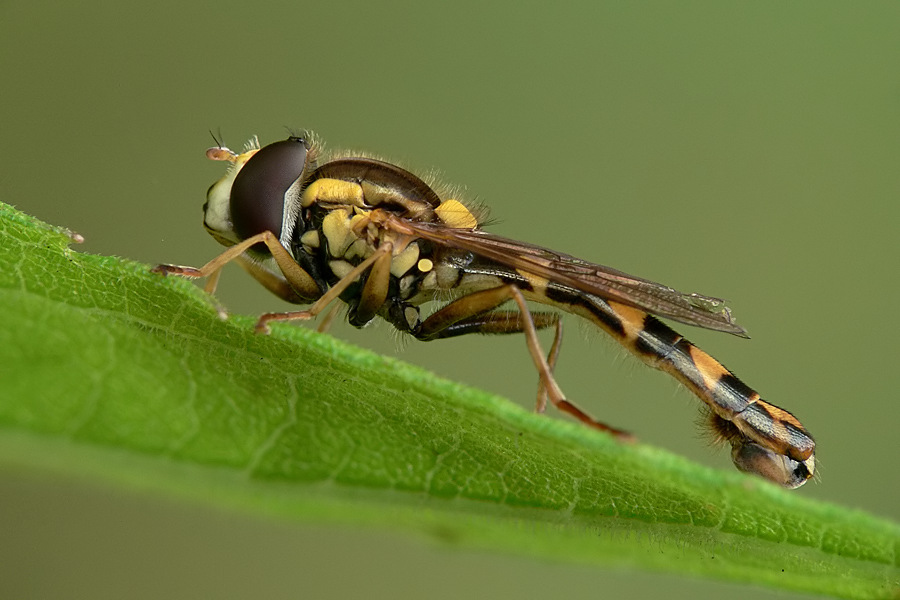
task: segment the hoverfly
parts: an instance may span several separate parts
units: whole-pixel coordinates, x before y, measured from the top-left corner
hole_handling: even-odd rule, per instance
[[[208,279],[207,291],[214,292],[221,267],[235,260],[265,287],[288,302],[311,305],[305,310],[261,315],[256,331],[266,332],[271,321],[312,319],[339,299],[348,306],[348,322],[360,328],[378,316],[401,331],[426,341],[473,333],[494,334],[523,333],[540,378],[536,411],[542,412],[548,402],[585,423],[625,440],[631,435],[595,420],[567,400],[552,376],[563,332],[558,312],[530,312],[527,300],[581,316],[601,328],[645,363],[674,376],[710,408],[709,425],[717,437],[730,443],[736,467],[791,489],[803,484],[815,474],[814,441],[794,415],[764,400],[717,361],[655,317],[747,337],[721,299],[679,292],[669,287],[527,243],[511,240],[483,231],[473,213],[458,200],[443,197],[418,176],[394,164],[362,156],[340,155],[325,158],[313,137],[297,135],[261,148],[254,138],[241,154],[219,145],[206,151],[210,159],[230,162],[226,175],[209,187],[203,222],[210,235],[229,248],[201,268],[160,265],[154,271]],[[557,332],[548,356],[544,355],[535,330],[554,327]],[[450,297],[455,298],[423,318],[421,305]]]

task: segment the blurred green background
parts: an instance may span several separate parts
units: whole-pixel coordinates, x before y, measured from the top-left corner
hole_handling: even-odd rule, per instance
[[[330,147],[365,149],[419,170],[434,168],[492,210],[493,230],[688,290],[727,297],[752,340],[687,328],[686,335],[731,367],[763,397],[796,413],[817,438],[821,479],[796,492],[898,518],[897,369],[900,161],[900,3],[521,3],[322,2],[220,3],[4,3],[0,8],[0,137],[4,144],[0,199],[85,236],[84,250],[154,263],[202,264],[220,250],[202,228],[200,211],[206,189],[224,168],[203,158],[213,129],[235,150],[256,133],[264,144],[285,137],[286,127],[314,129]],[[459,552],[423,540],[378,532],[278,524],[105,490],[83,482],[53,482],[0,472],[0,593],[5,597],[431,597],[617,597],[715,598],[748,592],[728,585]],[[731,469],[728,452],[711,450],[696,424],[696,401],[669,379],[638,364],[608,340],[570,320],[557,378],[569,396],[595,415],[650,442],[719,468]],[[522,339],[476,338],[400,345],[386,324],[358,331],[342,324],[332,334],[531,406],[537,381]],[[232,311],[253,314],[285,307],[235,267],[220,282],[220,298]],[[784,596],[755,590],[755,597]]]

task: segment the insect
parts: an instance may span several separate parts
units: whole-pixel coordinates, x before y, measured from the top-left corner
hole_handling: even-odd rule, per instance
[[[302,135],[260,147],[254,138],[240,154],[219,145],[206,151],[208,158],[229,162],[227,173],[210,187],[203,210],[206,230],[228,249],[201,268],[159,264],[155,272],[208,279],[207,291],[214,292],[222,266],[235,260],[268,289],[288,302],[310,306],[299,311],[262,314],[256,331],[267,332],[271,321],[312,319],[339,299],[348,306],[348,322],[360,328],[377,316],[424,342],[473,333],[492,334],[523,333],[540,378],[536,410],[541,413],[549,402],[588,425],[627,440],[628,433],[595,420],[566,399],[552,375],[563,335],[558,311],[530,311],[528,301],[578,315],[595,324],[648,365],[672,375],[708,406],[710,430],[720,439],[730,443],[736,467],[791,489],[804,484],[815,472],[814,441],[794,415],[768,402],[709,355],[655,317],[747,337],[721,299],[691,294],[534,245],[500,237],[480,229],[477,217],[458,200],[444,196],[416,175],[394,164],[363,156],[339,155],[325,156],[313,135]],[[535,330],[555,328],[556,334],[548,355],[544,355]],[[444,300],[444,305],[425,317],[421,312],[422,304]]]

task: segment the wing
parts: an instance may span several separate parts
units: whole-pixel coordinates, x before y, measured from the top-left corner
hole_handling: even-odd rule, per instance
[[[445,246],[462,249],[514,269],[535,275],[582,292],[631,306],[655,315],[698,327],[730,333],[742,337],[749,337],[744,329],[735,322],[723,299],[697,294],[683,293],[664,285],[630,275],[609,267],[594,264],[538,246],[498,236],[479,230],[451,228],[440,224],[410,221],[391,216],[385,220],[385,225],[397,231],[417,236]]]

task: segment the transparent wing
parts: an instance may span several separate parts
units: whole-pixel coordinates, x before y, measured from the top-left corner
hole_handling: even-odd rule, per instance
[[[612,268],[591,263],[535,245],[509,239],[479,230],[459,229],[439,224],[409,221],[392,215],[386,218],[384,224],[395,231],[414,235],[445,246],[462,249],[505,266],[541,277],[576,290],[625,304],[656,315],[694,326],[730,333],[742,337],[749,337],[744,329],[735,322],[723,299],[692,293],[684,293],[667,286],[627,274]]]

